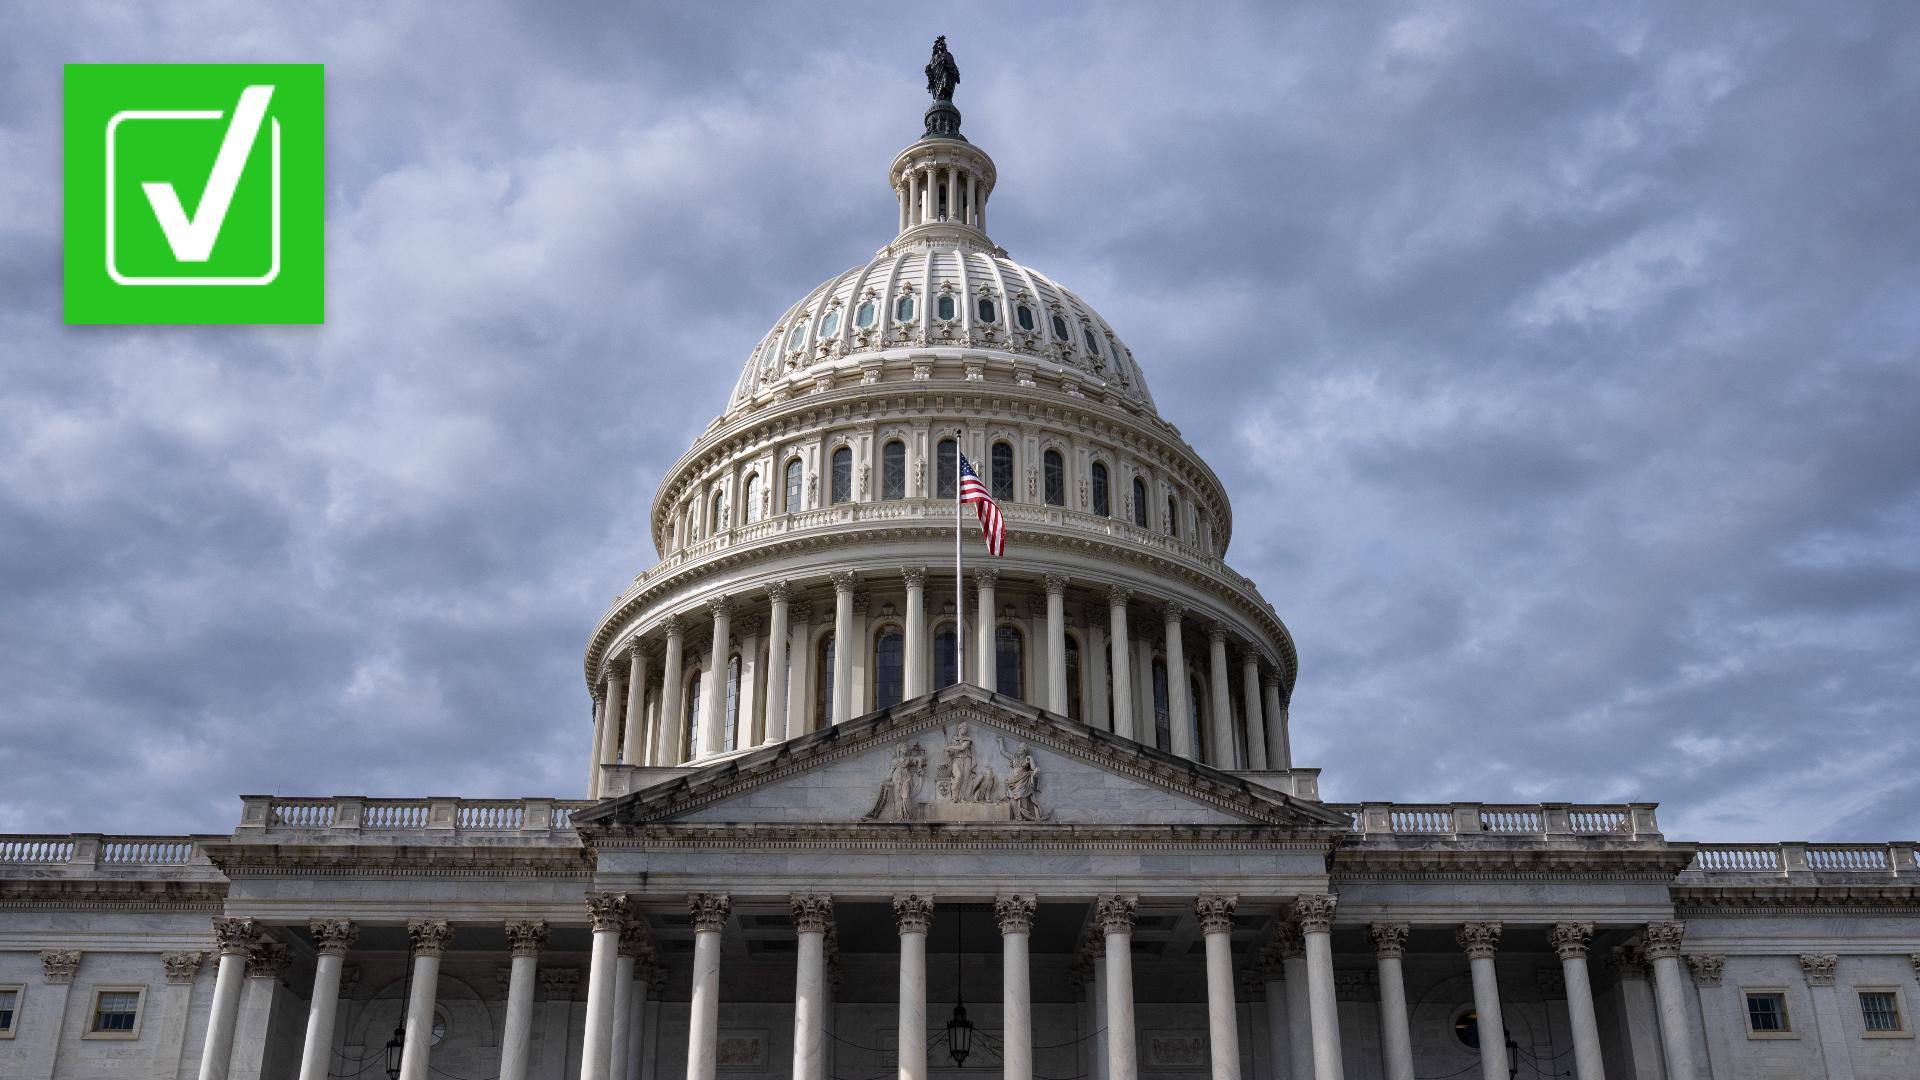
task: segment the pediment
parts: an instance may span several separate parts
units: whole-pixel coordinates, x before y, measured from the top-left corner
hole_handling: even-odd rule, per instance
[[[1333,811],[968,685],[958,685],[771,747],[710,765],[574,814],[574,824],[587,828],[675,823],[689,825],[870,826],[957,825],[1101,827],[1266,826],[1323,834],[1347,831],[1351,824]]]

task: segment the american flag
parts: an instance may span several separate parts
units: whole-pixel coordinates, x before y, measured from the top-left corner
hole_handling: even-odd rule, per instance
[[[986,486],[980,479],[969,461],[962,454],[959,459],[960,471],[958,494],[960,503],[975,503],[984,539],[991,555],[1004,556],[1005,526],[1003,517]]]

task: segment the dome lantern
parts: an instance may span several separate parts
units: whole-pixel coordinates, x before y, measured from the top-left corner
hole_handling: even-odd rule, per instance
[[[890,182],[899,203],[899,229],[902,236],[943,233],[985,242],[984,208],[997,174],[991,158],[960,134],[961,115],[951,98],[961,76],[943,36],[937,38],[927,68],[928,92],[935,99],[924,115],[925,128],[922,138],[897,155],[890,169]]]

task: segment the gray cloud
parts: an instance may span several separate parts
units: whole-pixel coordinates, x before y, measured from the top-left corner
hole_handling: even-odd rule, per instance
[[[1159,8],[971,8],[963,26],[918,22],[889,9],[290,6],[16,7],[0,21],[0,665],[0,824],[15,830],[221,830],[242,791],[506,794],[578,791],[588,726],[578,651],[606,600],[653,556],[646,521],[654,480],[718,410],[748,350],[792,298],[886,242],[893,218],[885,162],[916,133],[925,42],[947,32],[963,67],[967,132],[1000,162],[992,232],[1019,257],[1078,289],[1128,338],[1163,408],[1222,475],[1235,499],[1234,565],[1260,582],[1300,639],[1295,746],[1335,799],[1660,799],[1669,833],[1727,839],[1913,835],[1920,563],[1920,324],[1920,153],[1910,125],[1920,21],[1907,6],[1219,9],[1179,22]],[[323,60],[328,66],[328,323],[324,329],[87,329],[59,325],[60,63],[190,59]]]

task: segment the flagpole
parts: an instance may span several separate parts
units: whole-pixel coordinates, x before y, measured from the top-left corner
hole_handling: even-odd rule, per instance
[[[965,616],[966,602],[962,562],[962,516],[961,487],[962,429],[955,428],[955,521],[956,613],[956,682],[965,682]]]

